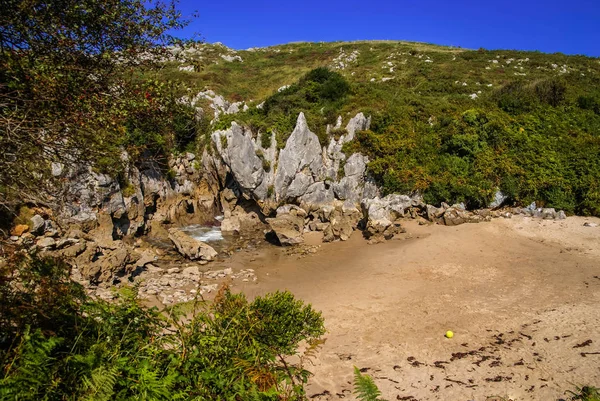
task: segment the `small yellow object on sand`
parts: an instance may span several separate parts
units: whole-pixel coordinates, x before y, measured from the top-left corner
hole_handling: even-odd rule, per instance
[[[452,331],[447,331],[445,335],[448,338],[453,338],[454,334]]]

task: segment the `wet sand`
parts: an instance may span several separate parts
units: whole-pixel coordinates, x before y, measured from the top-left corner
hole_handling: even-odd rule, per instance
[[[456,227],[418,224],[414,221],[406,221],[407,238],[369,246],[357,231],[349,241],[322,245],[315,254],[297,255],[293,251],[277,248],[239,252],[223,264],[234,269],[254,268],[258,277],[257,283],[236,283],[235,288],[253,296],[285,288],[323,312],[328,330],[327,341],[310,370],[314,372],[308,392],[310,399],[323,400],[351,399],[353,365],[372,375],[387,400],[483,400],[492,395],[514,400],[555,400],[565,397],[565,391],[582,384],[600,385],[600,227],[583,227],[584,222],[600,223],[599,219],[569,218],[564,221],[546,221],[516,217],[481,224],[468,224]],[[453,340],[443,337],[448,329],[455,333]]]

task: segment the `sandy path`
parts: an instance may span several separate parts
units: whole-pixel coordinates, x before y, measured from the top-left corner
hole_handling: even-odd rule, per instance
[[[368,246],[358,234],[346,243],[325,244],[318,253],[300,259],[275,249],[265,251],[248,262],[248,256],[241,252],[231,260],[230,264],[254,268],[259,276],[258,285],[248,284],[241,288],[251,296],[280,289],[288,289],[323,312],[328,330],[327,340],[312,370],[315,374],[309,389],[309,397],[321,400],[354,399],[351,395],[353,366],[357,366],[373,376],[388,400],[482,400],[495,395],[517,400],[557,400],[576,384],[600,384],[600,227],[583,227],[584,220],[598,223],[598,219],[571,218],[561,222],[517,218],[456,227],[420,226],[411,221],[405,224],[413,239]],[[456,336],[451,340],[443,337],[446,330],[453,330]]]

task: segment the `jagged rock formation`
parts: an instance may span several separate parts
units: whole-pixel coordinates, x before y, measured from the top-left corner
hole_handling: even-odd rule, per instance
[[[261,144],[259,138],[255,139],[250,131],[234,123],[228,130],[214,132],[211,137],[219,155],[229,170],[242,193],[247,197],[255,200],[265,206],[266,211],[274,205],[291,202],[306,205],[322,205],[332,203],[335,199],[355,201],[358,205],[365,193],[370,196],[377,194],[377,189],[365,176],[368,158],[359,154],[352,155],[344,166],[344,176],[338,177],[339,164],[347,159],[341,149],[344,143],[352,139],[356,131],[368,129],[370,122],[361,112],[349,122],[346,128],[347,134],[341,136],[339,140],[331,138],[328,147],[321,147],[318,137],[309,129],[304,114],[300,113],[294,130],[288,139],[284,148],[278,154],[273,137],[270,144]]]

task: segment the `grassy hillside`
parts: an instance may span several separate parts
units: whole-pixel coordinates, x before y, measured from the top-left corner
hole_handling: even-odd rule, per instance
[[[350,117],[361,111],[373,117],[372,131],[362,132],[347,151],[361,151],[371,156],[370,171],[386,192],[421,192],[430,203],[465,201],[470,208],[484,206],[499,188],[515,202],[525,204],[536,201],[538,205],[560,208],[572,213],[600,215],[600,59],[533,52],[470,50],[407,42],[354,42],[350,43],[298,43],[236,52],[219,45],[202,45],[187,51],[183,61],[168,63],[162,72],[163,77],[182,82],[191,94],[208,88],[232,102],[245,100],[251,107],[247,112],[222,116],[212,128],[224,128],[233,120],[248,124],[258,134],[275,130],[281,147],[293,127],[298,111],[305,111],[311,128],[326,142],[325,128],[341,115],[346,123]],[[334,73],[325,73],[306,75],[317,67],[325,67]],[[262,110],[252,107],[266,101]],[[180,71],[181,66],[194,71]],[[279,92],[280,87],[292,85]]]

